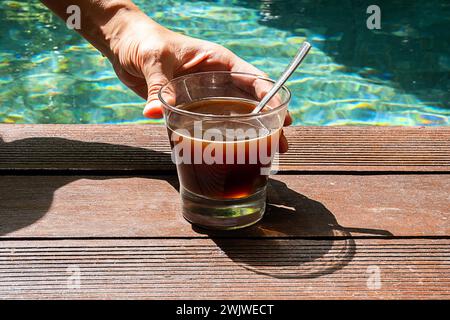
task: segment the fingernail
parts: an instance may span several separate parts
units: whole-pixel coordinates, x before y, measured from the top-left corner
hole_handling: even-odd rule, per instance
[[[145,117],[150,118],[157,119],[163,117],[161,104],[158,100],[154,100],[147,103],[147,104],[144,109],[143,113]]]

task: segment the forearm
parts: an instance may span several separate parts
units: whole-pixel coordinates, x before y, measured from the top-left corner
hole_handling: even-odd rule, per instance
[[[78,32],[106,56],[111,59],[114,54],[114,48],[121,38],[126,34],[125,30],[130,22],[145,21],[148,30],[148,25],[152,26],[156,29],[163,28],[153,21],[144,14],[139,9],[132,1],[126,0],[78,0],[75,4],[80,7],[81,15],[81,28],[75,30]],[[74,4],[73,0],[42,0],[42,3],[66,22],[71,13],[67,13],[67,8]]]

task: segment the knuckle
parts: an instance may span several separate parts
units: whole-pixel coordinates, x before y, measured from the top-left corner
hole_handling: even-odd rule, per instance
[[[152,83],[148,88],[148,96],[154,96],[158,95],[158,93],[160,89],[164,84],[162,81],[155,81],[157,82],[152,82]]]
[[[150,64],[155,64],[162,61],[166,61],[172,56],[170,46],[164,43],[160,43],[156,44],[157,43],[148,42],[150,43],[143,44],[140,53],[140,57],[143,63]]]
[[[147,64],[155,64],[159,59],[159,54],[158,50],[153,49],[149,48],[145,48],[140,51],[140,55],[139,59],[141,60],[144,65]]]

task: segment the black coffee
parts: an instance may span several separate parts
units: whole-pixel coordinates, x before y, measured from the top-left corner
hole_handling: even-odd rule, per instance
[[[182,186],[192,193],[212,199],[238,199],[247,197],[257,192],[266,185],[272,156],[278,146],[279,130],[271,132],[263,126],[261,122],[254,118],[226,120],[222,119],[209,119],[201,122],[201,137],[194,136],[195,130],[194,121],[186,120],[177,127],[185,130],[185,135],[168,128],[171,145],[181,161],[177,165],[178,174]],[[244,100],[218,99],[207,99],[180,106],[178,108],[192,112],[208,115],[239,115],[250,114],[255,107],[257,103],[252,101]],[[214,134],[214,138],[206,136],[211,130]],[[179,143],[183,143],[184,149],[180,152]]]

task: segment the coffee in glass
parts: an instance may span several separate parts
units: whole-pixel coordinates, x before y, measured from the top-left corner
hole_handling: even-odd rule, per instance
[[[164,106],[164,114],[172,150],[172,159],[176,163],[183,205],[183,216],[194,224],[209,228],[224,229],[234,229],[250,225],[261,219],[265,209],[266,187],[273,157],[278,148],[278,143],[290,95],[289,91],[284,86],[276,97],[259,114],[250,114],[260,99],[273,83],[273,81],[249,74],[225,72],[207,72],[187,76],[173,80],[160,90],[160,98]]]

